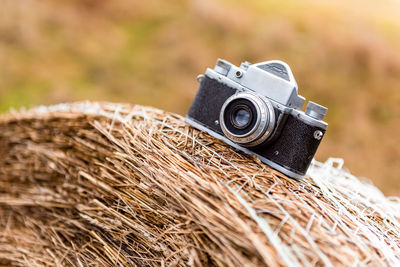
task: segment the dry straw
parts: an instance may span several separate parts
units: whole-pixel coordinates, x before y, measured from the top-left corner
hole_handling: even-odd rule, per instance
[[[243,154],[203,133],[188,126],[181,116],[146,107],[118,104],[76,103],[37,108],[29,111],[13,112],[0,117],[0,265],[45,266],[263,266],[400,266],[400,201],[396,198],[387,198],[373,185],[361,181],[342,169],[342,160],[330,159],[325,163],[313,162],[306,179],[300,182],[289,179],[272,170],[255,158]]]

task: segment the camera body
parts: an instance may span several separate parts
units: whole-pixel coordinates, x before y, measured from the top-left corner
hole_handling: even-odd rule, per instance
[[[323,119],[328,109],[309,100],[305,113],[301,110],[305,102],[305,98],[299,95],[297,85],[290,68],[286,63],[276,60],[252,64],[245,62],[238,67],[224,60],[218,59],[214,69],[207,68],[205,75],[199,75],[200,86],[187,115],[186,120],[190,125],[211,135],[246,153],[254,154],[259,157],[261,161],[292,178],[299,180],[303,178],[315,154],[328,125]]]

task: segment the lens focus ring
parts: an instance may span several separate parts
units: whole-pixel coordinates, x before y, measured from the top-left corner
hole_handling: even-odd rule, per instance
[[[275,115],[273,107],[269,100],[262,96],[247,92],[240,92],[228,98],[225,102],[221,109],[220,116],[221,128],[227,138],[234,142],[244,146],[250,147],[258,145],[266,141],[271,134],[275,125]]]

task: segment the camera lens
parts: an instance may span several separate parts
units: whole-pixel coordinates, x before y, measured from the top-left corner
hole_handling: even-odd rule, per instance
[[[237,106],[236,106],[234,111],[232,112],[231,121],[234,127],[238,129],[242,129],[247,127],[250,123],[252,118],[252,114],[251,109],[247,106],[243,105],[239,105]]]
[[[221,109],[220,116],[221,128],[227,138],[234,142],[243,146],[247,146],[249,147],[258,145],[266,141],[271,134],[275,124],[275,115],[274,110],[269,100],[264,97],[247,92],[242,92],[234,95],[227,99]]]

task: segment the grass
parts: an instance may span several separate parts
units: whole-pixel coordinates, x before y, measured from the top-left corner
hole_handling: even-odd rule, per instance
[[[239,152],[228,145],[189,126],[180,115],[138,105],[84,102],[40,107],[22,112],[14,112],[0,117],[0,241],[0,264],[11,266],[197,266],[398,266],[400,262],[400,198],[387,198],[376,187],[359,179],[342,169],[343,161],[339,159],[330,159],[324,163],[313,161],[306,178],[300,181],[288,178],[252,157]]]

